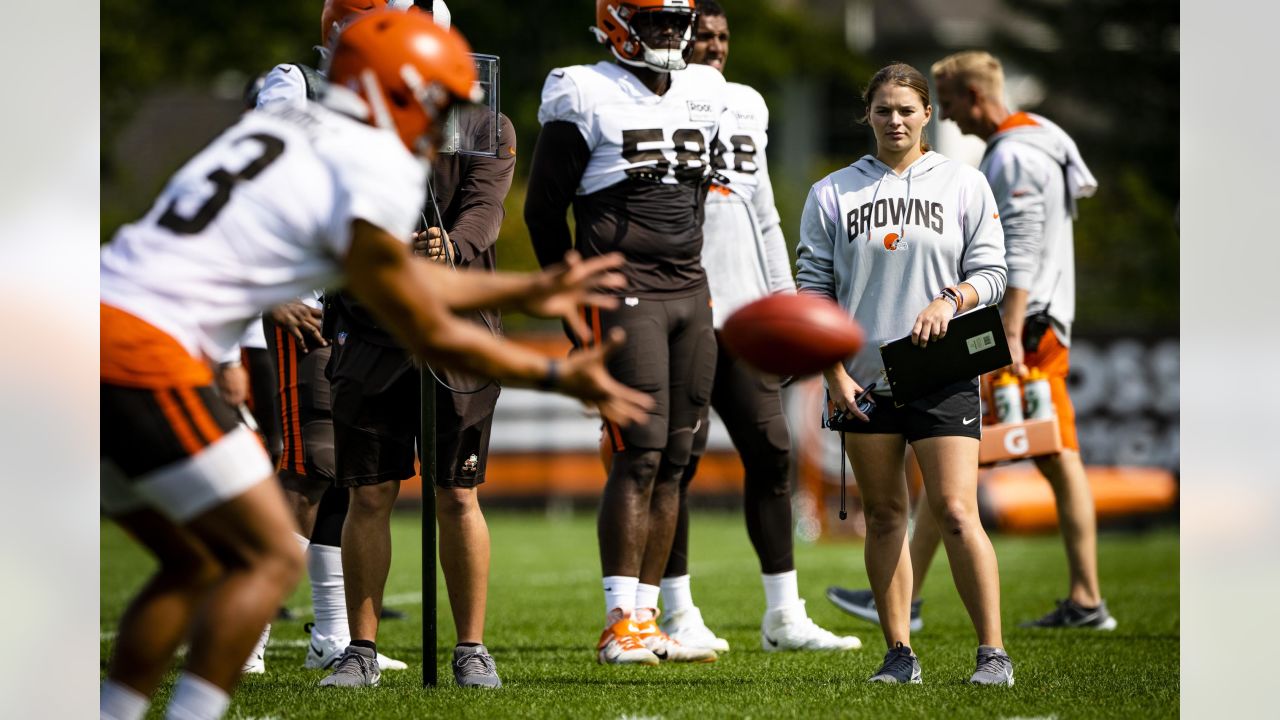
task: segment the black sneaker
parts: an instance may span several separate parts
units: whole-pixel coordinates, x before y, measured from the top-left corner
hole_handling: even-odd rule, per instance
[[[879,670],[867,682],[893,684],[922,684],[922,674],[918,659],[912,652],[910,648],[899,642],[896,647],[888,651],[885,656],[884,662]]]
[[[1012,661],[1003,649],[986,646],[979,646],[977,653],[976,669],[969,681],[973,684],[989,686],[1013,686],[1014,682]]]
[[[827,598],[840,609],[850,614],[876,624],[880,624],[873,593],[870,589],[849,589],[831,585],[826,592]],[[919,632],[923,627],[921,612],[922,599],[912,601],[909,628],[911,632]]]
[[[1087,608],[1069,599],[1058,601],[1055,609],[1039,619],[1021,623],[1019,627],[1028,628],[1079,628],[1110,631],[1117,627],[1117,620],[1108,612],[1105,599],[1095,608]]]
[[[407,617],[406,613],[397,609],[384,606],[380,612],[380,620],[401,620]]]
[[[479,645],[472,647],[457,646],[454,650],[452,667],[455,680],[459,687],[499,688],[503,685],[497,673],[494,660],[484,645]]]

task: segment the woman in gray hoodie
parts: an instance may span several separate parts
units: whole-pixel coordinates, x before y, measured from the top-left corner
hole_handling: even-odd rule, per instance
[[[986,179],[977,170],[930,151],[922,136],[933,112],[924,75],[907,64],[892,64],[875,73],[863,97],[877,150],[813,185],[802,213],[797,280],[800,291],[826,295],[841,304],[866,332],[865,346],[858,354],[824,372],[830,400],[848,418],[836,428],[847,432],[846,448],[864,505],[867,525],[865,561],[889,652],[871,682],[920,683],[920,663],[910,647],[909,622],[912,576],[907,540],[909,498],[904,473],[904,452],[909,442],[920,461],[931,509],[941,529],[957,589],[972,619],[979,644],[976,670],[969,681],[986,685],[1013,685],[1012,663],[1002,647],[997,559],[978,518],[976,491],[981,416],[977,377],[954,384],[926,397],[898,407],[883,376],[879,345],[908,335],[920,347],[945,335],[950,319],[960,312],[999,302],[1005,289],[1004,239],[996,203]],[[859,410],[858,399],[875,384],[870,411]]]

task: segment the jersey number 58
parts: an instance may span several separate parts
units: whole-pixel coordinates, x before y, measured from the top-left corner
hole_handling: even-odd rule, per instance
[[[671,172],[678,182],[700,182],[707,174],[707,163],[705,157],[706,144],[701,131],[694,129],[679,129],[672,132],[670,145],[674,145],[674,161],[670,160],[662,146],[666,145],[663,129],[622,130],[622,156],[631,166],[625,171],[628,176],[643,179],[661,181]],[[638,165],[650,162],[654,164]]]

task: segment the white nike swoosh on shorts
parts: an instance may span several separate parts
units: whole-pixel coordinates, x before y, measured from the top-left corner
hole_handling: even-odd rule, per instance
[[[972,423],[977,420],[977,417],[970,419],[963,419],[962,417],[962,424],[964,425],[968,425]]]

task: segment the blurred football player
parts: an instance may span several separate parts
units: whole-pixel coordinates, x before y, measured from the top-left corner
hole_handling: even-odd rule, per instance
[[[711,401],[741,457],[745,469],[743,502],[748,535],[760,562],[766,605],[761,630],[761,645],[765,651],[857,649],[862,645],[858,637],[838,636],[818,626],[808,616],[799,592],[794,558],[790,482],[791,443],[777,378],[760,375],[719,345]],[[717,331],[734,310],[771,293],[796,291],[767,167],[766,149],[769,111],[761,95],[749,86],[727,82],[726,107],[711,159],[716,172],[706,202],[702,258],[713,302],[713,315]],[[728,651],[728,643],[708,629],[692,597],[688,566],[689,526],[686,492],[706,448],[710,425],[705,416],[696,433],[692,458],[681,479],[679,516],[671,553],[661,584],[664,631],[684,645]],[[723,73],[729,51],[730,29],[723,8],[713,0],[700,1],[690,63],[710,66]]]
[[[608,419],[625,424],[643,418],[652,400],[617,383],[605,370],[604,354],[623,340],[616,335],[601,347],[558,362],[502,340],[453,315],[452,311],[499,305],[563,319],[585,332],[578,306],[616,303],[604,293],[620,285],[620,255],[584,260],[572,254],[557,268],[533,275],[476,274],[465,279],[413,257],[406,246],[417,216],[440,119],[454,101],[475,97],[475,71],[465,39],[440,29],[422,13],[376,12],[358,19],[345,29],[333,54],[324,104],[250,112],[176,172],[145,217],[120,229],[100,257],[102,508],[155,556],[160,567],[124,612],[100,697],[101,717],[140,719],[179,645],[188,644],[187,661],[170,698],[169,717],[216,718],[224,714],[250,648],[302,571],[302,556],[290,533],[296,530],[263,446],[216,394],[208,362],[234,345],[258,312],[314,288],[345,282],[422,358],[522,385],[557,390],[597,405]]]
[[[530,172],[525,217],[539,262],[546,266],[575,244],[565,216],[571,203],[576,221],[576,247],[585,257],[616,250],[626,256],[627,287],[619,291],[620,307],[590,313],[591,338],[575,338],[590,346],[612,329],[625,327],[630,343],[609,362],[610,371],[628,386],[653,395],[656,402],[646,421],[625,429],[605,419],[605,431],[614,453],[597,520],[605,599],[605,626],[597,646],[598,662],[656,664],[661,660],[706,662],[717,658],[710,648],[686,648],[660,630],[656,622],[660,580],[669,555],[677,518],[680,479],[691,458],[695,431],[710,399],[716,352],[707,279],[701,265],[703,204],[711,171],[710,147],[723,111],[724,79],[709,66],[686,66],[692,47],[694,4],[691,0],[599,0],[596,4],[595,37],[610,50],[614,61],[552,69],[545,82],[539,116],[542,127]]]

